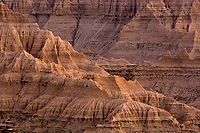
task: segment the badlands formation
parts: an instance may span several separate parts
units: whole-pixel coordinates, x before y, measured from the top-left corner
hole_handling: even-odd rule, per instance
[[[125,64],[119,63],[111,63],[107,61],[100,59],[96,61],[99,65],[103,67],[105,70],[111,74],[121,76],[129,80],[135,80],[139,81],[144,88],[149,90],[153,90],[160,93],[164,94],[166,96],[172,97],[178,101],[195,107],[200,109],[200,77],[200,40],[200,34],[196,30],[195,34],[194,43],[192,50],[189,54],[186,48],[176,53],[173,57],[169,50],[156,62],[151,65],[135,65],[123,62]]]
[[[147,64],[155,62],[168,50],[174,55],[179,51],[185,48],[190,52],[192,50],[196,31],[200,32],[199,30],[200,24],[200,1],[198,0],[119,0],[114,1],[112,0],[92,0],[94,1],[86,0],[9,0],[2,0],[11,10],[24,14],[29,18],[30,22],[37,22],[40,28],[52,31],[54,35],[58,35],[63,39],[70,42],[77,51],[81,51],[88,48],[94,52],[108,58],[112,57],[125,59],[132,63]]]
[[[54,36],[53,33],[47,30],[41,30],[37,24],[32,23],[23,15],[13,12],[2,3],[0,5],[0,60],[0,130],[7,131],[24,132],[120,132],[200,132],[200,110],[194,107],[179,102],[174,99],[154,91],[144,89],[137,80],[133,81],[128,81],[121,77],[111,75],[97,65],[86,59],[84,54],[75,51],[70,43],[63,40],[59,37]],[[35,18],[41,27],[43,27],[54,22],[53,18],[57,20],[62,17],[62,13],[68,13],[73,9],[63,5],[71,2],[60,2],[61,5],[53,3],[56,1],[42,1],[38,9],[31,7],[35,4],[40,3],[36,1],[19,1],[20,5],[11,1],[3,1],[12,9],[24,13],[32,13],[29,17],[32,22]],[[40,23],[40,17],[45,20],[46,15],[50,15],[47,23]],[[103,5],[99,3],[99,13],[104,14]],[[76,7],[85,6],[75,2],[74,7],[76,10],[82,12]],[[54,7],[54,12],[52,17],[48,12],[52,9],[48,7]],[[86,11],[85,14],[97,14],[97,12],[92,12]],[[129,4],[130,8],[134,14],[133,4]],[[129,63],[122,59],[117,62]],[[114,13],[111,7],[109,13]],[[64,12],[61,9],[67,7]],[[92,4],[89,9],[93,10]],[[119,18],[124,21],[126,18]],[[117,11],[120,13],[121,9]]]

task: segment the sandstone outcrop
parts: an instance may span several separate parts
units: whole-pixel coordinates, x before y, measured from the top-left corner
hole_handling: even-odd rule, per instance
[[[138,81],[128,81],[123,78],[110,75],[97,65],[93,64],[85,58],[83,54],[75,51],[72,47],[71,44],[56,37],[51,32],[44,30],[40,30],[37,24],[32,24],[28,23],[24,24],[6,23],[1,23],[1,32],[0,72],[0,116],[2,123],[12,123],[12,129],[17,132],[85,132],[113,132],[187,132],[192,131],[197,133],[200,129],[200,110],[178,102],[175,100],[153,91],[148,91],[143,88]],[[45,4],[43,6],[49,6]]]
[[[108,58],[112,57],[119,58],[124,58],[132,63],[144,63],[149,64],[156,61],[168,50],[172,53],[172,55],[185,48],[190,52],[194,43],[195,31],[199,31],[199,0],[174,0],[154,0],[114,1],[78,1],[54,0],[56,1],[46,0],[41,2],[37,0],[4,0],[3,2],[8,5],[9,8],[13,10],[24,14],[29,18],[31,22],[37,22],[41,28],[52,31],[55,35],[59,35],[61,38],[70,42],[76,50],[80,51],[89,48],[96,53],[100,54]]]
[[[200,56],[200,36],[199,32],[196,31],[195,34],[195,38],[193,48],[191,52],[189,54],[190,59],[193,60],[196,58],[199,58]]]
[[[195,43],[191,52],[189,54],[186,49],[184,49],[180,51],[173,57],[172,57],[170,52],[168,51],[163,55],[161,59],[160,59],[152,65],[157,66],[175,67],[173,66],[177,67],[199,67],[200,60],[199,60],[200,55],[199,50],[199,44],[196,36],[195,39]],[[198,34],[197,32],[196,34]]]
[[[84,130],[93,130],[87,127],[96,127],[93,131],[103,130],[108,127],[116,131],[122,128],[120,131],[128,130],[137,131],[190,131],[188,130],[199,131],[199,110],[177,102],[171,98],[168,98],[160,94],[151,91],[147,91],[136,81],[127,81],[123,78],[107,75],[99,75],[95,74],[91,76],[86,73],[82,72],[82,78],[79,73],[78,76],[71,74],[71,70],[63,68],[59,65],[52,63],[47,63],[35,58],[25,51],[13,52],[3,52],[1,54],[1,60],[0,69],[4,71],[1,75],[1,112],[8,113],[11,118],[12,116],[12,121],[18,121],[24,116],[25,117],[18,130],[33,131],[37,131],[56,130],[61,131],[61,127],[65,130],[75,131],[77,125],[83,125],[78,128]],[[26,129],[24,129],[25,123],[28,123]],[[17,114],[22,115],[20,118]]]
[[[120,58],[118,57],[124,58],[134,63],[144,63],[148,64],[157,61],[168,49],[173,55],[186,47],[188,51],[191,51],[193,43],[194,37],[194,32],[191,30],[189,30],[191,22],[190,14],[192,7],[191,8],[192,1],[175,1],[177,2],[169,1],[165,1],[165,3],[162,1],[151,1],[145,6],[147,6],[146,10],[142,11],[135,17],[126,25],[125,25],[120,33],[119,37],[119,41],[111,48],[107,54],[107,57],[112,57]]]
[[[198,45],[194,45],[194,47],[190,54],[189,55],[186,49],[184,49],[180,51],[173,57],[169,51],[166,52],[160,60],[151,65],[135,65],[131,64],[117,65],[101,63],[100,65],[109,73],[115,75],[121,76],[127,79],[128,80],[137,80],[141,83],[143,87],[149,90],[154,90],[165,95],[166,96],[172,97],[180,102],[188,104],[198,108],[200,108],[199,103],[199,96],[200,98],[199,88],[200,84],[199,83],[199,72],[200,68],[199,65],[200,63],[198,51]]]
[[[0,10],[1,8],[0,13],[0,18],[1,18],[0,22],[11,23],[29,23],[29,20],[23,15],[22,14],[13,12],[9,9],[8,9],[6,5],[4,5],[1,1],[0,6]]]
[[[154,90],[165,95],[173,98],[182,103],[187,103],[185,104],[191,105],[197,108],[200,108],[199,103],[199,96],[200,98],[199,88],[200,84],[199,83],[199,67],[195,66],[196,67],[192,67],[188,65],[182,65],[178,66],[174,64],[173,65],[169,64],[165,65],[158,66],[140,65],[109,65],[103,65],[102,67],[109,73],[113,75],[116,75],[121,76],[127,79],[128,80],[138,80],[145,89],[150,90]]]

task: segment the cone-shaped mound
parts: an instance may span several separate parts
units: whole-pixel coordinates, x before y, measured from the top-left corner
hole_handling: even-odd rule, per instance
[[[162,58],[153,64],[155,66],[163,66],[172,67],[176,66],[183,67],[198,67],[200,62],[199,58],[200,56],[198,56],[200,52],[200,50],[197,48],[193,48],[193,49],[190,53],[189,55],[186,49],[184,49],[182,50],[177,53],[173,59],[172,57],[169,51],[168,51],[164,54]]]
[[[195,58],[199,58],[200,56],[200,35],[198,31],[196,31],[195,34],[195,38],[193,48],[191,52],[189,53],[190,59],[194,60]]]
[[[175,59],[187,59],[185,60],[189,59],[189,55],[186,49],[182,49],[184,50],[179,51],[174,58]]]
[[[171,62],[172,64],[172,57],[170,51],[168,50],[161,58],[160,60],[153,64],[153,65],[157,65],[162,66],[170,63]]]

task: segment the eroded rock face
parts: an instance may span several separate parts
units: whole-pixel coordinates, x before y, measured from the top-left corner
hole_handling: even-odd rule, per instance
[[[173,99],[153,91],[148,91],[143,88],[138,81],[127,81],[123,78],[110,75],[97,65],[93,64],[89,61],[87,61],[84,55],[75,51],[69,43],[62,40],[58,37],[53,36],[51,32],[39,29],[37,24],[18,24],[11,23],[1,23],[1,39],[0,66],[0,117],[3,123],[10,123],[11,127],[16,131],[23,132],[44,132],[48,131],[67,132],[82,131],[91,132],[111,131],[118,132],[132,132],[136,131],[141,132],[175,132],[200,131],[200,111],[193,107],[180,103]],[[8,33],[13,34],[9,36]]]
[[[6,5],[5,5],[1,2],[0,4],[1,8],[0,6],[1,10],[0,12],[1,20],[0,19],[1,22],[14,23],[29,23],[29,21],[24,15],[17,13],[15,13],[8,9]]]
[[[200,56],[200,36],[199,32],[196,31],[195,34],[195,38],[193,48],[191,52],[190,51],[189,56],[191,60],[198,59]]]
[[[197,16],[191,13],[192,9],[196,4],[191,1],[164,1],[166,2],[160,1],[150,1],[146,6],[146,10],[142,11],[135,17],[126,25],[125,25],[120,33],[119,40],[109,51],[107,54],[108,57],[118,57],[124,58],[135,63],[149,63],[157,61],[165,52],[165,51],[169,50],[173,55],[179,51],[185,48],[189,51],[191,51],[193,45],[194,39],[194,35],[195,27],[192,31],[192,20],[191,16],[193,15],[198,18]]]
[[[194,43],[195,31],[199,31],[199,0],[155,0],[113,1],[96,0],[92,1],[84,0],[75,1],[59,0],[46,0],[41,2],[37,0],[29,0],[23,1],[19,0],[15,1],[9,0],[2,1],[9,6],[8,7],[15,11],[25,14],[29,18],[31,22],[37,22],[41,28],[52,31],[54,35],[58,35],[63,39],[71,42],[76,50],[81,51],[84,49],[90,48],[93,52],[98,53],[106,57],[124,58],[133,63],[151,63],[157,61],[168,49],[173,55],[184,48],[185,48],[190,52]]]
[[[198,48],[195,46],[191,52],[189,53],[191,54],[188,53],[186,49],[184,49],[180,51],[173,57],[171,55],[169,51],[168,51],[163,55],[161,59],[160,59],[152,65],[155,66],[172,67],[197,67],[198,69],[200,61],[199,58],[198,52]]]
[[[0,54],[1,54],[1,60],[0,69],[4,71],[1,75],[1,112],[3,112],[12,118],[12,121],[18,121],[23,118],[16,116],[20,114],[25,117],[25,120],[21,121],[21,123],[16,122],[16,124],[21,124],[18,130],[24,130],[23,126],[27,126],[25,131],[38,131],[55,130],[56,127],[63,127],[63,130],[69,130],[74,131],[76,126],[83,125],[78,128],[88,131],[87,127],[97,127],[92,130],[94,131],[103,130],[107,127],[117,131],[117,128],[122,128],[121,131],[127,130],[138,131],[177,131],[186,131],[189,129],[198,131],[199,115],[199,110],[177,102],[171,98],[168,98],[160,94],[151,91],[147,91],[136,81],[127,81],[123,78],[120,78],[116,76],[97,74],[90,75],[86,71],[76,75],[72,71],[54,63],[45,63],[45,62],[35,58],[25,51],[13,52],[2,52]],[[70,122],[70,124],[62,124]],[[16,112],[13,115],[12,112]],[[59,131],[62,129],[56,129]]]
[[[200,95],[199,90],[199,67],[180,66],[153,66],[133,65],[119,66],[113,65],[115,66],[109,66],[103,65],[104,69],[111,74],[121,76],[127,79],[128,80],[133,80],[137,79],[145,89],[152,89],[167,96],[172,97],[178,101],[195,107],[200,108],[199,99]]]
[[[199,55],[199,48],[197,44],[198,42],[199,41],[195,40],[196,44],[193,49],[188,55],[188,53],[186,49],[184,49],[180,51],[174,56],[173,57],[169,51],[167,51],[158,61],[151,65],[141,65],[121,64],[117,65],[109,64],[103,64],[99,63],[105,70],[111,74],[116,75],[122,76],[128,80],[137,80],[141,83],[143,87],[150,90],[152,89],[167,96],[172,97],[178,101],[195,107],[200,108],[200,104],[199,100],[200,96],[199,85],[200,87],[199,80],[199,69],[200,71],[199,62],[200,64]]]

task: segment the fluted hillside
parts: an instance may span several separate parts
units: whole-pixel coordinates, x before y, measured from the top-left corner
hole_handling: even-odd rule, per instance
[[[97,65],[87,60],[83,54],[75,51],[69,42],[63,41],[59,37],[55,37],[52,33],[46,30],[40,30],[37,24],[5,22],[1,22],[0,32],[1,36],[0,69],[0,117],[1,126],[7,124],[8,130],[13,130],[17,132],[78,132],[135,132],[179,132],[200,131],[200,110],[178,102],[175,100],[153,91],[148,91],[143,88],[138,81],[127,81],[123,78],[110,75]]]
[[[4,3],[7,4],[10,9],[24,14],[29,18],[31,22],[37,22],[41,28],[51,30],[53,34],[61,37],[61,38],[70,42],[76,50],[80,51],[89,48],[94,52],[102,55],[106,57],[124,58],[133,63],[144,63],[148,64],[157,61],[168,49],[173,55],[184,48],[191,52],[195,37],[195,31],[199,31],[199,19],[200,13],[198,8],[200,4],[199,0],[131,0],[111,1],[99,0],[101,1],[93,0],[95,1],[81,0],[77,1],[73,0],[70,1],[66,0],[46,0],[42,1],[34,0],[3,0]]]

